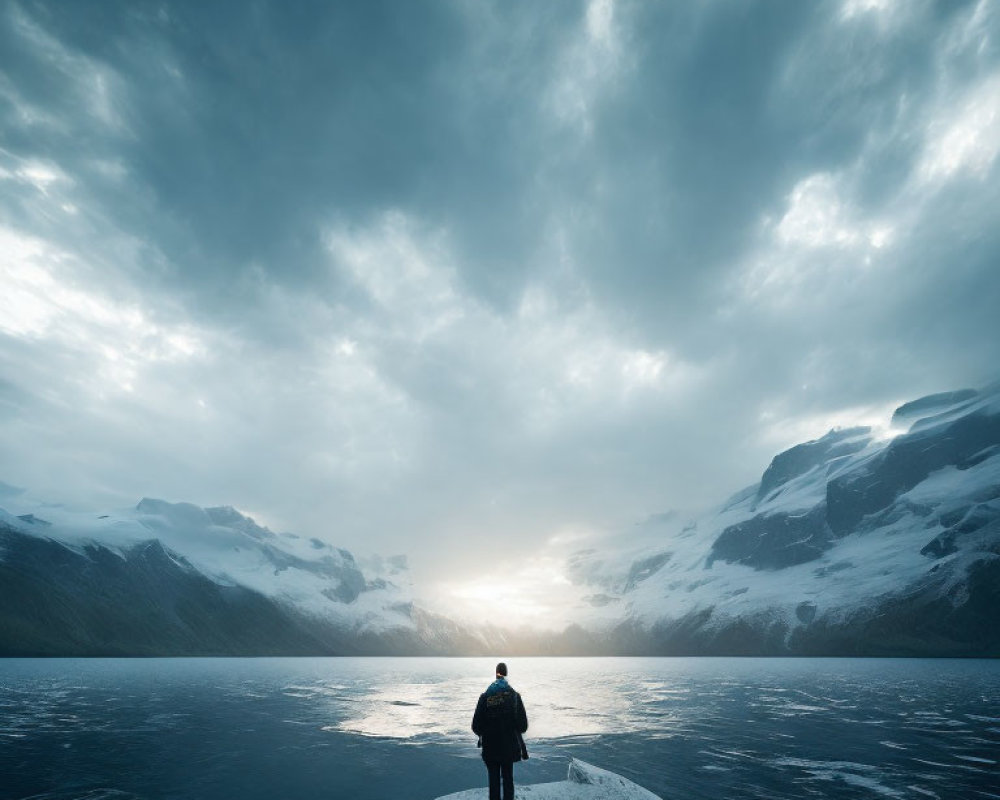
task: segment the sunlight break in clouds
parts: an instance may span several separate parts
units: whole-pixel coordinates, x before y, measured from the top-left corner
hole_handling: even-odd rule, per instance
[[[920,167],[921,177],[927,181],[946,179],[964,173],[981,180],[987,176],[1000,150],[1000,72],[982,82],[939,117],[929,128],[927,145]]]
[[[845,20],[868,14],[874,14],[881,18],[890,15],[895,12],[899,0],[845,0],[841,8],[841,18]]]
[[[805,298],[807,293],[829,288],[838,280],[846,282],[850,276],[871,267],[893,244],[896,237],[895,223],[882,220],[865,220],[843,195],[843,178],[826,173],[817,173],[800,180],[789,193],[785,212],[777,222],[764,221],[762,250],[741,273],[742,294],[748,298],[785,306]]]
[[[156,363],[190,359],[204,352],[197,332],[189,327],[165,327],[152,322],[137,306],[124,304],[98,292],[75,287],[72,277],[74,261],[72,256],[36,239],[0,227],[0,248],[5,289],[0,296],[0,330],[15,337],[50,341],[97,362],[99,377],[104,377],[121,390],[132,392],[137,374]]]
[[[567,624],[572,617],[573,606],[579,601],[580,590],[574,586],[565,573],[565,560],[557,555],[529,555],[516,561],[499,553],[495,560],[499,567],[486,572],[471,575],[469,580],[445,582],[435,587],[430,601],[442,612],[472,623],[488,620],[502,628],[556,630]]]
[[[788,209],[774,230],[778,240],[784,244],[802,245],[812,248],[829,246],[844,247],[866,244],[879,250],[891,241],[892,228],[883,224],[862,223],[855,219],[856,215],[841,198],[838,183],[831,174],[821,173],[806,177],[792,189],[788,201]]]

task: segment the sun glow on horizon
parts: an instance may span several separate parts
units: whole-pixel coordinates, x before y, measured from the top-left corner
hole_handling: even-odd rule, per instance
[[[568,624],[571,611],[578,601],[579,589],[566,577],[563,560],[551,557],[544,556],[525,559],[521,562],[502,562],[498,568],[460,582],[444,582],[437,584],[431,603],[452,616],[479,623],[487,623],[507,628],[560,629]]]

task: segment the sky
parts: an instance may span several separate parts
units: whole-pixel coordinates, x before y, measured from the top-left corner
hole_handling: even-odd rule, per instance
[[[708,507],[758,479],[774,453],[840,425],[886,421],[894,405],[931,392],[984,385],[1000,377],[1000,9],[994,2],[516,2],[279,3],[237,2],[0,2],[0,481],[48,499],[93,509],[134,505],[143,496],[238,508],[273,528],[318,537],[357,553],[407,553],[416,576],[470,601],[510,579],[521,587],[558,579],[549,554],[610,531],[623,535],[647,517]]]

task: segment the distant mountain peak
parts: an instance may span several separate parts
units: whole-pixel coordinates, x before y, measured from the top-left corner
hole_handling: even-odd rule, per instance
[[[775,456],[763,474],[756,496],[757,503],[766,500],[772,492],[789,481],[807,473],[812,469],[840,457],[850,455],[863,449],[871,442],[871,428],[867,426],[845,428],[834,428],[822,437],[792,447]]]
[[[903,405],[896,419],[915,420],[907,432],[890,438],[877,437],[868,427],[834,429],[823,437],[791,447],[774,457],[759,484],[741,492],[699,520],[699,535],[690,536],[676,526],[657,543],[634,549],[621,548],[619,542],[566,556],[567,575],[580,592],[575,634],[565,633],[564,642],[611,641],[606,650],[620,653],[682,655],[1000,655],[1000,630],[994,623],[1000,613],[1000,383],[986,389],[944,393]]]
[[[261,526],[252,518],[241,513],[231,506],[230,505],[211,507],[205,509],[205,513],[214,524],[236,529],[262,541],[277,538],[275,534],[265,526]]]
[[[133,509],[98,517],[28,500],[18,501],[15,516],[0,508],[0,655],[194,655],[469,654],[483,652],[483,639],[452,620],[426,613],[414,604],[406,556],[375,557],[380,571],[367,574],[350,552],[316,538],[274,533],[230,505],[203,508],[195,504],[143,497]],[[53,510],[51,526],[28,508]]]
[[[211,523],[211,519],[203,508],[194,504],[185,502],[172,503],[160,499],[144,497],[139,502],[134,509],[141,514],[162,517],[174,524],[201,528],[208,527]]]
[[[972,389],[963,389],[954,391],[931,394],[903,404],[894,411],[891,420],[892,427],[904,427],[912,424],[921,418],[935,414],[956,405],[976,399],[979,395],[979,391]]]

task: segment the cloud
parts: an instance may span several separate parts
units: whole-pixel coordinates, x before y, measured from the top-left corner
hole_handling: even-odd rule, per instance
[[[30,339],[47,348],[61,347],[97,361],[87,366],[97,372],[92,376],[103,384],[132,392],[136,373],[161,363],[197,357],[205,348],[196,332],[184,326],[163,327],[153,322],[139,307],[123,305],[96,291],[74,287],[72,255],[53,249],[45,242],[20,235],[16,231],[0,228],[0,246],[5,252],[5,291],[0,303],[0,330],[13,337]]]
[[[69,107],[86,119],[89,124],[95,124],[110,133],[124,133],[126,125],[117,107],[117,99],[121,91],[121,78],[99,60],[66,46],[55,36],[16,4],[7,6],[7,20],[12,38],[46,64],[47,78],[59,80],[60,91]],[[0,91],[13,106],[19,121],[29,127],[58,127],[61,123],[56,116],[44,110],[38,110],[34,102],[26,98],[14,82],[6,78],[0,86]]]
[[[587,4],[585,14],[564,46],[547,93],[546,107],[559,124],[566,126],[585,138],[591,135],[597,108],[603,93],[614,89],[629,66],[620,22],[616,20],[617,7],[614,0],[592,0]]]
[[[925,149],[919,169],[921,179],[930,182],[951,178],[961,173],[983,180],[989,175],[1000,147],[1000,73],[996,73],[975,86],[930,124]]]
[[[346,332],[354,358],[366,358],[371,368],[405,395],[422,434],[403,460],[423,473],[413,480],[437,479],[453,486],[425,486],[425,494],[464,494],[469,505],[486,504],[485,517],[495,505],[496,490],[481,491],[484,483],[507,494],[534,492],[539,473],[574,455],[573,439],[588,427],[591,434],[617,427],[632,414],[685,395],[698,380],[698,370],[663,351],[649,352],[616,331],[595,302],[580,294],[572,303],[558,297],[543,281],[525,288],[516,312],[504,315],[463,287],[446,232],[431,230],[398,212],[390,212],[364,229],[334,228],[328,235],[332,264],[355,280],[370,304],[348,321]],[[469,458],[476,467],[471,474],[454,474],[454,469]]]
[[[0,15],[0,425],[1,479],[50,497],[94,504],[134,502],[141,494],[258,509],[274,524],[362,551],[409,552],[416,571],[435,583],[466,584],[499,544],[517,557],[563,531],[621,529],[653,513],[711,503],[757,478],[776,450],[930,391],[980,384],[996,376],[1000,237],[998,12],[992,2],[935,5],[879,2],[663,5],[597,0],[584,4],[306,4],[292,11],[278,4],[8,4]]]

